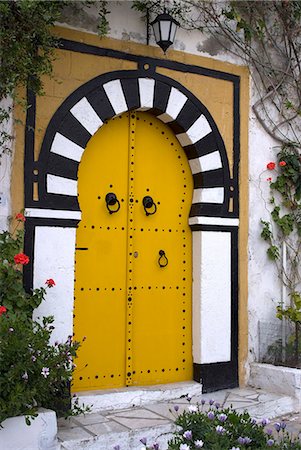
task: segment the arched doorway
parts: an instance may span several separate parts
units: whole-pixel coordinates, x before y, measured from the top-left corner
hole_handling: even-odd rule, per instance
[[[57,288],[37,313],[47,315],[53,314],[56,322],[56,337],[63,338],[73,333],[74,281],[74,258],[76,231],[82,216],[78,200],[78,168],[86,147],[92,136],[105,126],[107,121],[126,112],[138,110],[147,111],[170,128],[183,148],[191,169],[194,188],[189,220],[193,241],[193,379],[202,383],[204,390],[237,386],[238,380],[238,158],[231,177],[228,158],[223,139],[213,118],[202,102],[173,78],[142,70],[110,72],[96,77],[81,86],[67,97],[50,120],[43,141],[38,161],[33,164],[25,157],[26,188],[25,193],[26,216],[25,250],[30,257],[30,264],[26,266],[24,274],[27,288],[38,287],[49,274],[49,262],[52,261],[51,276],[57,280]],[[239,146],[239,116],[235,115],[235,131],[233,137],[236,147],[236,157]],[[28,109],[28,123],[34,125],[35,110]],[[33,156],[31,127],[26,134],[29,147]],[[32,198],[34,185],[37,189],[36,199]],[[113,162],[115,157],[115,147],[110,154]],[[237,100],[239,91],[233,90]]]
[[[193,190],[193,180],[186,154],[171,129],[151,114],[144,112],[132,111],[118,116],[106,122],[90,140],[79,165],[78,180],[78,200],[83,215],[77,230],[74,315],[74,330],[76,339],[86,338],[78,357],[73,390],[78,391],[136,385],[158,384],[192,379],[191,296],[192,277],[191,232],[188,222]]]

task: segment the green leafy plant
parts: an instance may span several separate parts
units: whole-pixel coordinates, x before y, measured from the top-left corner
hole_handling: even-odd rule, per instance
[[[66,342],[55,342],[52,346],[50,342],[54,320],[52,316],[36,320],[32,318],[33,310],[44,300],[47,290],[55,287],[55,281],[51,278],[45,281],[46,287],[34,290],[29,294],[24,291],[22,276],[22,266],[29,262],[28,256],[22,253],[23,243],[23,231],[17,228],[14,233],[4,232],[0,233],[0,424],[7,418],[19,415],[26,415],[26,423],[30,424],[30,419],[36,416],[39,407],[54,409],[59,415],[66,414],[78,414],[88,411],[88,408],[80,407],[76,401],[73,408],[71,404],[70,387],[73,371],[75,366],[73,362],[80,343],[72,340],[72,336],[69,336]],[[22,214],[17,214],[19,224],[26,220]]]
[[[301,320],[301,295],[300,286],[301,280],[300,265],[301,235],[301,160],[298,148],[291,145],[284,145],[278,154],[278,163],[273,162],[267,163],[267,168],[275,178],[270,177],[266,180],[270,183],[271,194],[270,203],[272,206],[270,222],[261,220],[262,227],[261,236],[268,244],[267,253],[268,257],[275,262],[281,282],[286,286],[290,300],[290,305],[286,307],[280,302],[277,307],[277,317],[281,320],[287,319],[293,325],[295,330],[294,337],[294,365],[299,366],[300,340],[299,336]],[[281,250],[284,246],[286,250],[281,259]],[[291,356],[288,361],[292,364]]]
[[[109,12],[106,1],[85,0],[81,1],[59,0],[1,0],[0,5],[0,125],[0,164],[3,154],[10,154],[13,137],[5,128],[12,116],[13,108],[9,102],[5,105],[1,101],[11,99],[16,103],[21,105],[24,110],[31,105],[26,105],[26,101],[21,92],[15,88],[27,87],[37,95],[43,95],[43,76],[52,76],[53,62],[55,58],[55,50],[59,45],[59,38],[53,34],[53,25],[61,19],[64,8],[78,8],[78,14],[82,14],[82,7],[96,6],[98,13],[96,19],[98,31],[100,35],[106,34],[110,28],[107,18]]]

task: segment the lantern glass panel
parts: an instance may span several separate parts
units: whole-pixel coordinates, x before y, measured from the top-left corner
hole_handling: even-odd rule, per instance
[[[153,26],[153,30],[155,38],[155,41],[158,42],[161,40],[160,37],[160,33],[159,22],[154,22],[152,26]]]
[[[170,32],[170,21],[167,21],[163,20],[165,21],[160,21],[161,35],[161,41],[168,41],[171,39],[169,38]]]
[[[170,36],[169,40],[172,42],[174,42],[175,36],[177,29],[177,25],[173,22],[172,21],[171,27]]]

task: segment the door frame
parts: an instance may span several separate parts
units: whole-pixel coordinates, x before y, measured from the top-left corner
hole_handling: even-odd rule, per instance
[[[26,122],[27,128],[25,143],[25,208],[27,219],[26,224],[25,251],[30,256],[31,264],[25,267],[24,275],[25,285],[28,290],[43,284],[44,276],[52,268],[51,277],[64,280],[64,288],[58,289],[54,301],[49,294],[46,302],[38,309],[37,314],[54,314],[57,325],[55,337],[62,339],[72,334],[73,284],[75,237],[75,228],[81,216],[77,200],[77,167],[87,142],[105,121],[124,112],[134,110],[146,110],[169,125],[183,147],[191,167],[194,180],[194,193],[189,222],[192,231],[193,249],[193,343],[194,380],[202,382],[204,391],[238,386],[238,236],[239,214],[238,175],[240,123],[239,118],[239,76],[202,68],[197,68],[207,75],[230,80],[234,85],[234,167],[232,180],[230,176],[228,158],[221,135],[210,113],[200,101],[182,85],[171,78],[155,73],[156,64],[170,64],[176,71],[178,63],[162,61],[150,58],[136,57],[139,62],[139,70],[110,72],[93,79],[74,91],[62,104],[51,119],[44,137],[38,162],[33,161],[33,130],[35,123],[35,97],[28,91],[28,103],[33,106],[28,109]],[[67,270],[63,276],[57,268],[57,261],[63,261]],[[33,185],[38,182],[39,200],[33,200]],[[65,49],[74,48],[74,43],[62,40]],[[62,245],[53,248],[49,236]],[[63,308],[59,303],[59,297],[65,299]],[[234,206],[230,212],[229,204],[230,198]],[[47,265],[44,257],[48,255]]]

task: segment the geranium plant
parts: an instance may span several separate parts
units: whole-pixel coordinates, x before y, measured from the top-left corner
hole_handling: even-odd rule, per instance
[[[85,412],[87,408],[82,408],[76,403],[72,411],[70,393],[70,384],[74,367],[73,361],[80,343],[72,341],[72,336],[69,336],[66,342],[55,342],[53,346],[50,341],[54,321],[53,317],[45,317],[36,322],[32,317],[33,311],[44,299],[48,289],[55,288],[55,281],[51,278],[45,280],[45,286],[34,290],[30,293],[25,292],[22,279],[22,266],[29,262],[29,257],[23,253],[23,231],[17,227],[13,234],[7,231],[0,233],[0,424],[7,418],[19,415],[25,415],[28,425],[31,418],[36,416],[39,406],[56,410],[58,414],[69,414]],[[19,223],[24,222],[25,218],[21,213],[16,216]]]

